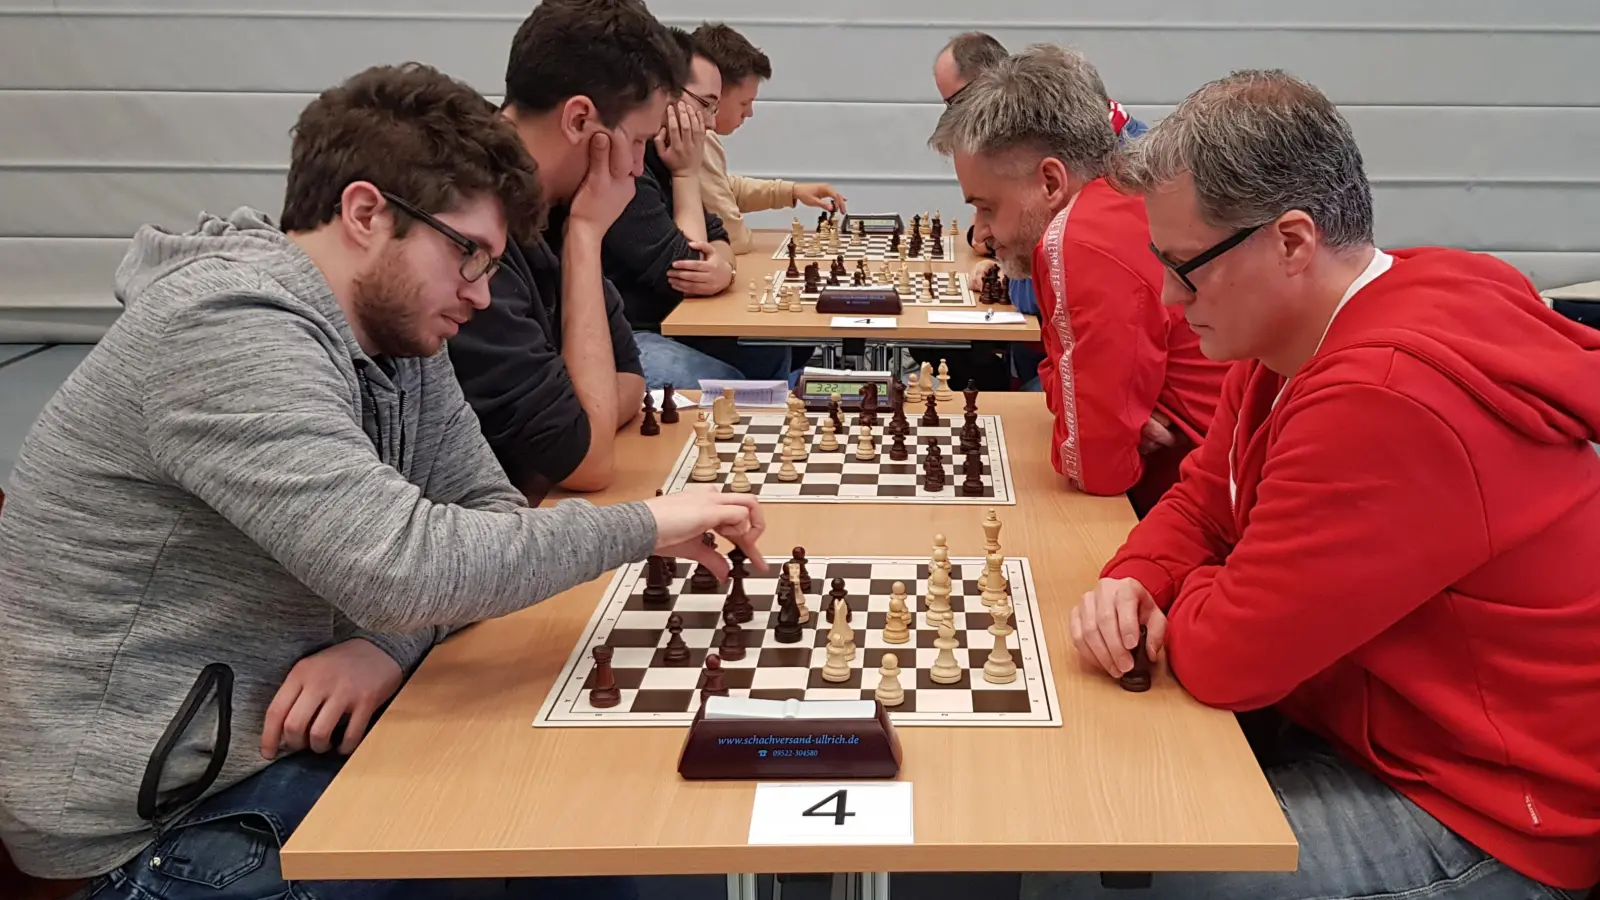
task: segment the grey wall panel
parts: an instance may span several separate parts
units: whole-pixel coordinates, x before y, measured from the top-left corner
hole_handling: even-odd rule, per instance
[[[1120,27],[1002,26],[989,29],[1009,46],[1034,41],[1070,41],[1096,60],[1108,85],[1125,103],[1171,103],[1200,84],[1240,67],[1285,66],[1316,83],[1338,102],[1367,104],[1600,105],[1600,80],[1589,77],[1594,33],[1551,29],[1503,35],[1488,31],[1309,29],[1238,24],[1188,29],[1131,22]],[[371,64],[421,59],[491,92],[502,89],[505,55],[517,22],[503,18],[300,17],[106,14],[93,16],[14,15],[0,27],[0,83],[14,88],[275,91],[316,92]],[[821,101],[914,101],[931,99],[930,64],[945,32],[923,25],[888,23],[820,24],[797,22],[748,25],[743,31],[770,53],[777,71],[768,94],[774,99]]]

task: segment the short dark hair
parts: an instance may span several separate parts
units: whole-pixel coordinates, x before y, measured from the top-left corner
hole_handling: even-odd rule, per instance
[[[292,130],[291,157],[280,224],[285,232],[313,230],[336,217],[344,189],[354,181],[367,181],[430,214],[454,210],[477,195],[492,194],[501,201],[512,240],[528,241],[540,231],[545,214],[534,163],[515,130],[492,103],[469,86],[421,63],[371,67],[322,93],[304,108]],[[410,219],[397,215],[395,233],[404,237]]]
[[[742,82],[753,75],[764,80],[772,78],[772,66],[768,56],[737,31],[726,24],[706,22],[700,25],[693,34],[697,50],[702,55],[716,65],[725,84]]]
[[[625,115],[642,105],[658,90],[674,96],[680,94],[688,79],[689,60],[667,29],[638,0],[543,0],[522,23],[513,39],[506,70],[505,105],[532,112],[544,112],[575,96],[584,96],[594,103],[601,122],[614,128]]]
[[[1001,61],[1008,55],[1004,46],[996,38],[986,33],[973,31],[960,34],[951,39],[944,49],[949,50],[956,65],[957,73],[961,78],[971,79]]]

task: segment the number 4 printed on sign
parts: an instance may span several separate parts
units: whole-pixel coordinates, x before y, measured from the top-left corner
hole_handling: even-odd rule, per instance
[[[799,783],[759,783],[756,789],[748,841],[752,844],[904,844],[913,842],[912,784],[908,782]]]

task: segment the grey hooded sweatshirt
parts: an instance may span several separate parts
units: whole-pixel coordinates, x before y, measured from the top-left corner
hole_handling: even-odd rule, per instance
[[[445,358],[374,360],[362,351],[320,270],[261,213],[243,207],[226,218],[204,215],[192,233],[141,228],[115,278],[124,313],[42,411],[21,452],[0,520],[0,834],[21,869],[46,878],[86,878],[111,870],[140,853],[162,827],[201,799],[269,765],[258,750],[266,707],[296,660],[354,635],[369,638],[410,671],[446,629],[517,611],[649,554],[657,537],[653,516],[641,502],[599,507],[577,500],[532,510],[506,480]]]

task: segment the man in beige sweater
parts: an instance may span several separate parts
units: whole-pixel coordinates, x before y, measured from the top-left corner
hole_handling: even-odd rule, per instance
[[[769,58],[735,30],[722,23],[703,23],[693,34],[697,52],[716,64],[722,76],[722,90],[715,108],[707,110],[713,121],[704,146],[701,187],[704,210],[721,218],[734,253],[745,253],[752,249],[752,234],[743,213],[791,207],[798,203],[840,213],[845,211],[845,197],[827,183],[807,183],[781,179],[757,179],[729,173],[721,137],[734,133],[753,112],[753,104],[761,81],[771,78],[772,70]]]

